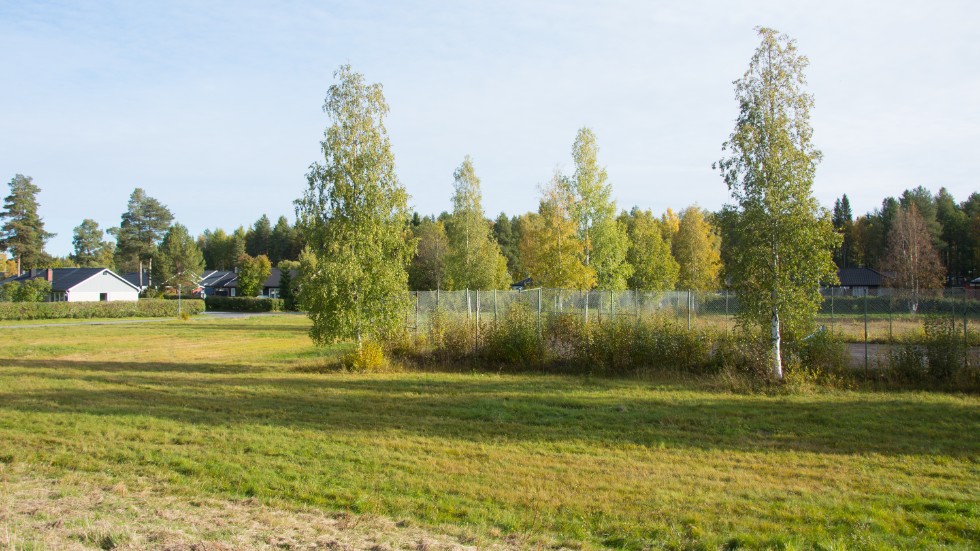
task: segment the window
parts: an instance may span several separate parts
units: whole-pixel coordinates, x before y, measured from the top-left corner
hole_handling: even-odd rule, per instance
[[[102,302],[108,301],[108,293],[100,293],[100,298],[98,299]]]

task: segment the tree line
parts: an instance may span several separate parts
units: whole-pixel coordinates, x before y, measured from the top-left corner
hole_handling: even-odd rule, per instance
[[[812,142],[809,114],[814,99],[806,90],[807,58],[798,52],[794,40],[771,29],[759,28],[760,43],[744,75],[734,83],[739,112],[734,131],[722,145],[724,157],[715,164],[730,192],[732,203],[713,213],[694,205],[677,214],[669,209],[658,217],[648,210],[618,211],[593,131],[580,128],[570,149],[574,169],[569,175],[558,171],[541,187],[537,211],[489,220],[482,207],[481,182],[468,155],[452,174],[452,211],[429,217],[410,212],[407,193],[395,174],[393,155],[383,121],[389,111],[380,84],[371,84],[346,64],[337,71],[322,108],[330,120],[321,143],[323,161],[312,164],[303,196],[296,201],[296,226],[281,217],[274,228],[267,217],[229,234],[217,228],[194,240],[165,207],[137,188],[119,227],[109,230],[117,242],[107,242],[93,220],[76,227],[77,248],[68,261],[105,262],[127,270],[151,259],[163,282],[200,267],[225,268],[262,257],[280,262],[299,259],[302,282],[300,299],[314,321],[311,335],[318,342],[380,334],[397,326],[407,305],[406,289],[494,289],[529,276],[536,285],[584,289],[714,289],[723,284],[739,292],[744,325],[770,328],[774,372],[780,373],[779,343],[784,333],[798,339],[811,329],[821,284],[837,283],[836,268],[862,265],[890,272],[892,284],[926,289],[942,286],[948,272],[956,282],[975,275],[980,253],[980,196],[975,193],[959,204],[943,188],[935,197],[922,186],[883,201],[882,208],[854,220],[846,195],[837,201],[832,213],[818,204],[812,193],[815,171],[823,155]],[[53,261],[42,252],[49,237],[37,212],[36,188],[28,177],[14,177],[2,216],[0,247],[13,253],[23,267]]]

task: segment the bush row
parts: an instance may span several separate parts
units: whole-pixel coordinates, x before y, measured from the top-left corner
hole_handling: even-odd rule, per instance
[[[551,315],[542,320],[540,334],[536,315],[529,308],[513,307],[499,323],[487,322],[480,324],[478,337],[475,322],[436,313],[431,320],[429,331],[417,335],[408,333],[387,337],[391,353],[413,361],[489,368],[499,370],[528,370],[605,375],[633,375],[660,371],[700,374],[715,373],[726,369],[767,376],[768,360],[764,339],[712,330],[688,329],[670,317],[634,318],[587,324],[577,315]],[[847,360],[845,345],[828,334],[818,333],[814,337],[795,343],[786,343],[783,350],[785,364],[830,372],[844,369]]]
[[[0,303],[0,320],[31,320],[85,318],[169,317],[176,317],[178,313],[178,302],[156,299],[142,299],[138,301],[84,302]],[[181,304],[181,312],[193,315],[201,313],[205,310],[204,300],[184,300]]]
[[[208,311],[252,312],[276,312],[283,311],[285,302],[281,299],[271,299],[252,297],[233,297],[209,296],[204,301]]]

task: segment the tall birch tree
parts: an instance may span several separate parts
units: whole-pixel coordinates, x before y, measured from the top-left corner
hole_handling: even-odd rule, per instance
[[[510,281],[507,270],[507,262],[493,234],[492,226],[486,218],[482,206],[482,196],[479,179],[476,175],[471,158],[467,155],[454,173],[453,211],[446,226],[446,232],[449,243],[449,253],[446,259],[446,275],[451,289],[503,289],[509,287]]]
[[[628,279],[632,274],[632,268],[626,261],[629,242],[625,229],[617,220],[616,205],[611,196],[612,190],[605,168],[598,164],[598,147],[594,133],[588,128],[583,128],[578,131],[572,150],[575,171],[571,178],[565,180],[573,199],[571,213],[577,225],[579,236],[584,248],[584,264],[595,271],[598,288],[618,290],[625,289]]]
[[[782,379],[781,342],[783,337],[800,338],[810,331],[821,300],[818,285],[837,281],[832,251],[841,243],[827,211],[820,208],[812,192],[815,170],[822,154],[814,146],[810,117],[814,97],[805,90],[808,58],[798,53],[794,40],[770,28],[757,28],[761,43],[754,53],[743,77],[734,83],[740,110],[734,131],[722,147],[728,155],[717,163],[735,203],[735,227],[741,247],[726,270],[740,299],[740,322],[749,326],[769,328],[772,373]]]
[[[329,87],[323,108],[330,121],[321,144],[323,162],[315,162],[307,175],[308,187],[296,204],[298,226],[307,243],[300,260],[303,277],[301,301],[313,323],[310,334],[316,344],[325,344],[342,339],[355,339],[359,346],[365,337],[375,337],[398,326],[408,308],[407,267],[415,251],[415,240],[407,236],[410,214],[407,207],[408,195],[395,174],[394,158],[383,120],[389,112],[380,84],[369,84],[347,64],[333,73],[338,82]]]

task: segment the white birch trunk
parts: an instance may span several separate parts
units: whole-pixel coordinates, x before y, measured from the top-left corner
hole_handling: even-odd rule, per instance
[[[780,347],[781,343],[780,334],[779,319],[777,310],[774,308],[772,312],[771,325],[772,359],[772,367],[774,375],[777,379],[781,380],[783,376],[781,364],[781,352]]]

